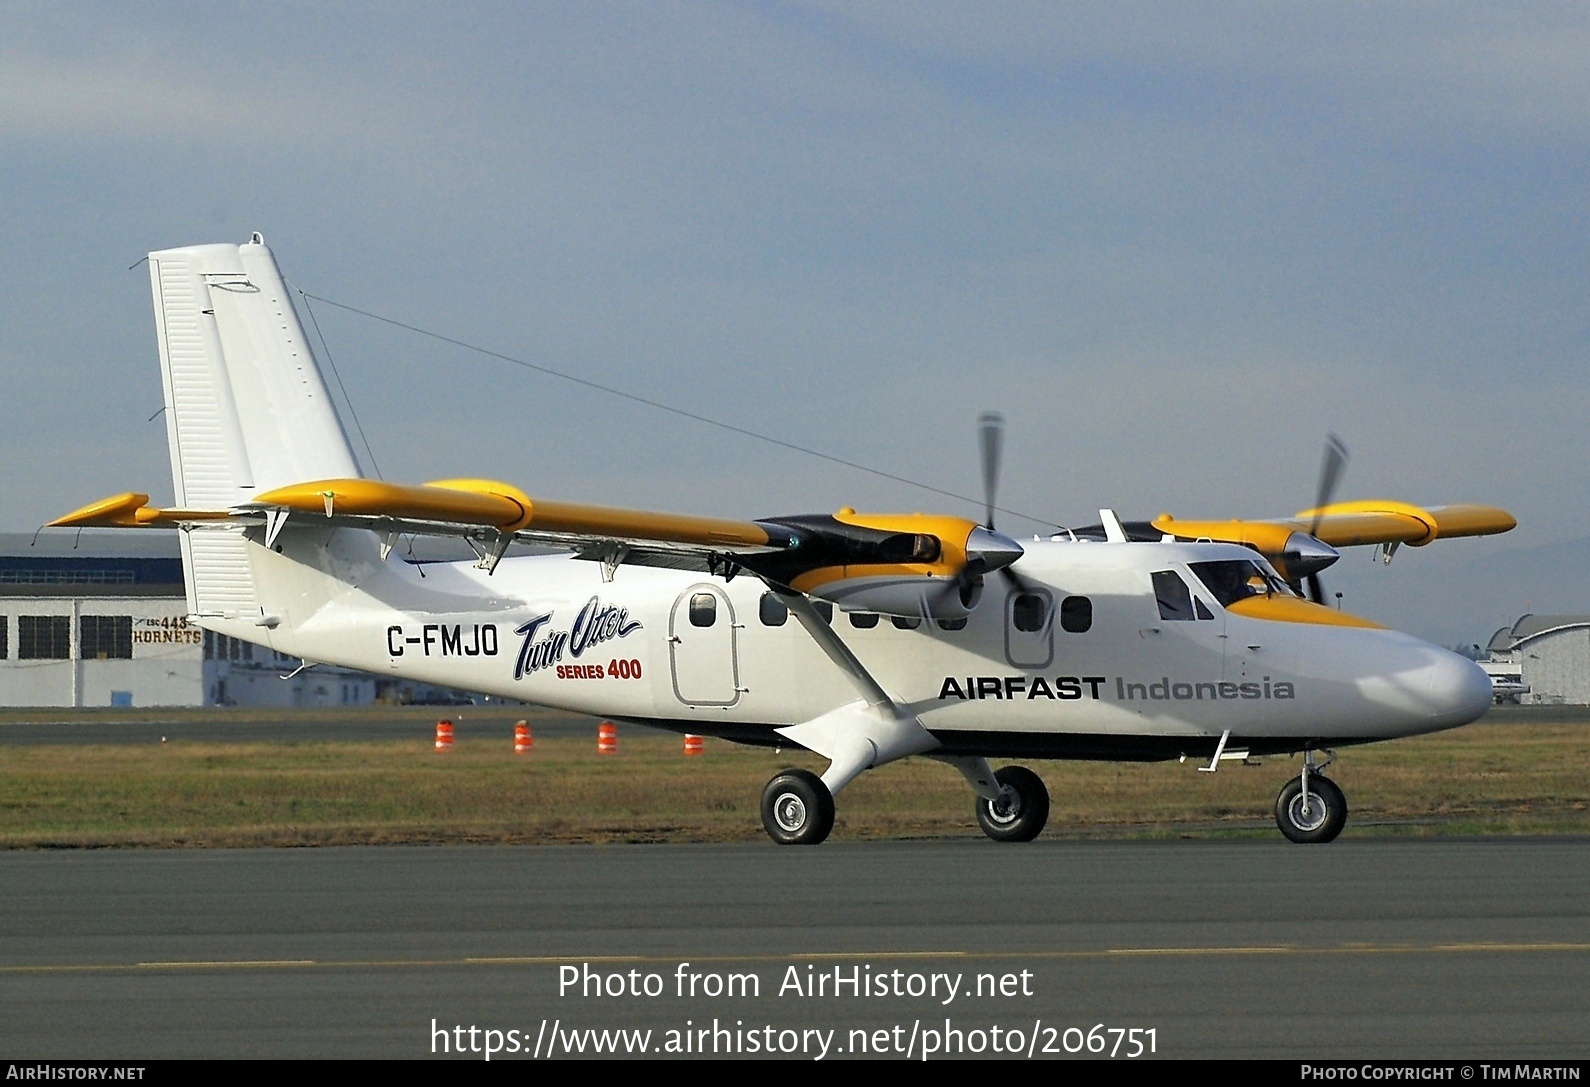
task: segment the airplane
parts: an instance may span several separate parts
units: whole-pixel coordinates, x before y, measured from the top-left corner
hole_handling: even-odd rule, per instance
[[[819,844],[834,826],[836,795],[862,772],[914,755],[950,764],[969,782],[980,829],[997,842],[1031,841],[1045,827],[1051,800],[1039,775],[1019,764],[994,770],[989,759],[1208,760],[1211,773],[1227,760],[1303,752],[1301,772],[1278,791],[1274,816],[1284,837],[1303,844],[1334,840],[1348,818],[1344,793],[1324,772],[1336,748],[1462,726],[1491,706],[1491,682],[1471,660],[1323,604],[1317,576],[1345,545],[1379,545],[1387,561],[1398,545],[1506,531],[1516,522],[1503,510],[1477,505],[1424,508],[1396,502],[1329,503],[1345,450],[1327,454],[1316,507],[1277,521],[1123,521],[1106,508],[1097,526],[1019,541],[993,527],[1001,425],[981,420],[986,518],[840,511],[740,521],[541,500],[506,482],[456,478],[409,486],[363,477],[272,252],[257,232],[249,241],[155,251],[148,256],[176,506],[160,509],[133,491],[97,501],[51,524],[178,529],[191,619],[205,628],[301,658],[747,744],[808,749],[829,761],[823,774],[789,768],[770,779],[760,802],[764,830],[778,844]],[[393,549],[407,534],[459,537],[475,550],[477,562],[413,563]],[[555,553],[507,556],[515,540],[556,547]]]

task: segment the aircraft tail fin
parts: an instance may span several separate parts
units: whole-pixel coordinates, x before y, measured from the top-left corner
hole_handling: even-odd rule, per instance
[[[224,510],[276,487],[312,480],[358,478],[357,462],[273,256],[258,233],[247,243],[194,246],[150,253],[149,260],[176,505],[189,510]],[[244,528],[223,524],[195,526],[181,534],[190,612],[205,618],[247,620],[262,615]]]

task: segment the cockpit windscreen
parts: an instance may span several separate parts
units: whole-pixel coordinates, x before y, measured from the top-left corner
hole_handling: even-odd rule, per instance
[[[1236,559],[1190,563],[1190,568],[1222,606],[1227,607],[1240,600],[1259,595],[1293,595],[1288,587],[1273,573],[1258,563],[1248,560]]]

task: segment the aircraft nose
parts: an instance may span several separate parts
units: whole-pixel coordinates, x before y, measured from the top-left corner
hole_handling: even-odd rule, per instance
[[[1454,653],[1446,652],[1428,667],[1428,695],[1436,716],[1446,725],[1460,725],[1478,719],[1490,708],[1493,698],[1492,684],[1488,675],[1473,661]]]

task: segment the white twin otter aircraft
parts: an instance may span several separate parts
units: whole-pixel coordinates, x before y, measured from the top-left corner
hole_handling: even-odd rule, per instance
[[[1478,719],[1492,701],[1488,677],[1466,658],[1320,604],[1317,572],[1337,557],[1332,544],[1423,545],[1437,538],[1507,531],[1515,521],[1494,507],[1327,501],[1291,520],[1123,524],[1106,509],[1100,526],[1021,543],[991,528],[999,432],[986,418],[983,436],[988,523],[938,515],[838,513],[733,521],[542,501],[509,484],[473,478],[404,486],[363,478],[271,252],[257,233],[249,242],[163,250],[149,256],[177,508],[150,508],[146,494],[119,494],[57,520],[54,525],[177,528],[191,616],[203,627],[299,657],[743,743],[807,748],[830,761],[824,775],[789,769],[767,783],[761,807],[765,829],[777,843],[818,844],[830,833],[838,792],[861,772],[915,754],[954,765],[972,786],[979,825],[995,841],[1029,841],[1044,828],[1050,801],[1040,777],[1019,765],[993,771],[988,759],[1209,760],[1304,752],[1302,774],[1281,788],[1274,812],[1283,835],[1295,842],[1329,842],[1348,814],[1342,791],[1321,772],[1331,748],[1451,728]],[[480,561],[418,565],[393,552],[396,539],[412,533],[463,537]],[[504,558],[514,540],[561,547],[558,553]]]

